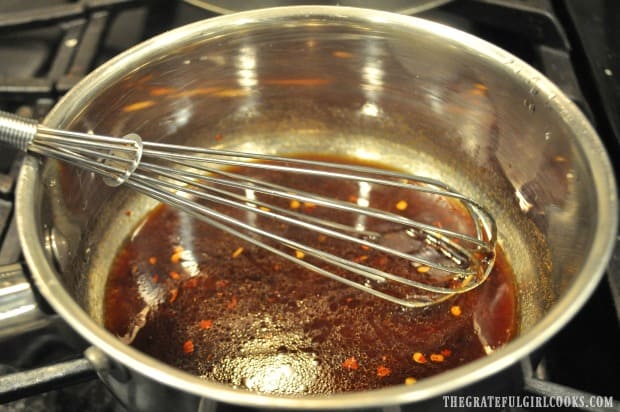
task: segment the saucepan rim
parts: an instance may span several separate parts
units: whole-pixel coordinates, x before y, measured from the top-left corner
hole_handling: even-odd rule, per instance
[[[397,25],[404,30],[424,31],[442,41],[447,41],[476,51],[480,58],[503,63],[502,69],[533,80],[541,95],[549,97],[549,106],[565,119],[579,140],[584,157],[590,162],[591,174],[595,186],[598,217],[591,251],[574,283],[537,324],[504,347],[488,356],[442,374],[422,380],[415,385],[401,385],[383,389],[326,396],[276,396],[255,393],[200,379],[154,359],[122,343],[89,317],[64,288],[38,237],[37,194],[40,190],[40,160],[26,156],[18,181],[16,193],[16,207],[20,241],[36,287],[50,304],[79,334],[114,360],[154,380],[192,394],[216,400],[257,407],[308,409],[334,409],[371,407],[408,403],[429,399],[461,388],[501,371],[537,349],[567,323],[585,303],[601,279],[614,245],[617,222],[617,197],[615,180],[607,154],[595,131],[574,104],[554,85],[529,65],[505,51],[483,40],[455,29],[418,18],[373,10],[333,6],[291,6],[244,12],[222,16],[187,25],[155,37],[124,52],[96,69],[63,97],[44,121],[49,126],[63,125],[104,88],[154,58],[162,57],[162,51],[173,45],[178,46],[217,32],[219,27],[274,21],[289,18],[315,18],[348,19],[370,23]]]

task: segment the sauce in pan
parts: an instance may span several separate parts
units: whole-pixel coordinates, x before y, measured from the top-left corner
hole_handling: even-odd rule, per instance
[[[516,300],[512,272],[498,247],[494,269],[485,284],[470,292],[425,309],[405,309],[314,273],[211,227],[163,204],[150,213],[121,248],[112,267],[106,288],[104,315],[106,328],[134,347],[166,363],[211,380],[266,393],[295,394],[314,394],[364,390],[416,381],[477,359],[509,341],[517,333]],[[443,201],[415,198],[395,188],[375,190],[371,187],[366,194],[371,205],[397,203],[407,196],[408,212],[413,218],[440,220],[450,226],[458,214]],[[359,187],[338,185],[325,179],[304,177],[302,182],[278,182],[283,184],[321,187],[325,194],[347,198],[359,194]],[[389,268],[390,263],[356,245],[334,244],[355,259],[377,261]],[[279,233],[300,237],[315,245],[326,240],[317,235],[295,234],[287,225],[265,222],[265,226]],[[320,215],[320,206],[290,203],[282,206]],[[253,177],[265,178],[264,172],[251,171]]]

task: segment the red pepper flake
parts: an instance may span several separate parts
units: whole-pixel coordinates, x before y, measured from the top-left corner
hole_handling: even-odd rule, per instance
[[[179,263],[179,262],[181,259],[181,254],[182,254],[184,250],[183,247],[179,246],[176,246],[174,249],[174,253],[171,255],[170,260],[173,263]]]
[[[174,280],[177,280],[181,279],[181,275],[178,273],[174,271],[170,271],[169,273],[169,277]]]
[[[367,255],[362,255],[355,257],[353,260],[358,263],[363,262],[367,260],[369,256]]]
[[[177,299],[179,291],[178,292],[178,288],[174,288],[170,290],[170,292],[169,303],[173,303]]]
[[[428,361],[424,354],[420,352],[415,352],[412,356],[412,358],[416,363],[423,364],[427,363]]]
[[[144,101],[141,101],[124,106],[122,109],[123,112],[128,113],[137,111],[145,109],[153,106],[156,105],[156,101],[152,100],[148,100]]]
[[[450,311],[451,314],[456,317],[460,316],[462,314],[462,310],[461,310],[460,306],[456,305],[452,305],[454,306],[451,306]]]
[[[318,241],[322,243],[326,241],[327,240],[327,236],[326,235],[320,234],[317,239],[318,239]]]
[[[361,249],[366,251],[370,250],[370,247],[367,245],[360,245]]]
[[[217,280],[215,283],[215,285],[216,289],[220,289],[225,287],[228,285],[229,281],[227,280]]]
[[[151,256],[149,259],[149,264],[154,265],[157,263],[157,258],[155,256]]]
[[[205,319],[199,321],[199,328],[204,330],[212,328],[213,324],[213,321],[209,319],[207,320],[203,320]]]
[[[358,197],[355,195],[351,195],[349,196],[348,197],[348,201],[352,203],[357,203]]]
[[[472,87],[469,92],[473,96],[484,96],[486,92],[486,89],[482,89],[477,87]]]
[[[188,340],[184,342],[183,347],[183,351],[185,354],[189,354],[194,352],[194,345],[192,340]]]
[[[243,247],[239,247],[231,254],[232,258],[235,258],[239,256],[243,253],[244,249]]]
[[[183,284],[183,288],[186,289],[195,288],[198,284],[198,278],[196,277],[192,277],[184,282]]]
[[[378,258],[377,262],[380,266],[384,266],[383,267],[387,265],[389,259],[388,258],[386,255],[382,255]]]
[[[175,91],[175,89],[170,88],[166,88],[160,87],[162,88],[152,88],[150,91],[150,95],[155,96],[161,96],[174,93]]]
[[[342,364],[343,368],[353,370],[357,370],[359,366],[357,359],[354,357],[350,357],[346,359],[345,359]]]
[[[222,141],[223,137],[222,134],[219,133],[215,135],[215,140],[219,142]]]
[[[475,89],[482,91],[486,91],[489,89],[484,84],[480,83],[475,83],[474,86]]]
[[[153,274],[151,277],[151,281],[154,283],[158,283],[160,279],[160,278],[158,274]]]
[[[316,208],[317,205],[315,203],[309,202],[304,202],[303,205],[305,209],[310,210]]]
[[[331,53],[333,57],[345,59],[351,58],[355,55],[353,53],[345,51],[340,51],[336,50],[338,51],[334,51]]]
[[[149,93],[152,96],[164,96],[168,94],[174,93],[174,89],[172,89],[165,87],[153,87]]]
[[[382,365],[377,368],[377,376],[380,377],[385,377],[390,375],[391,373],[391,369],[385,366]]]
[[[430,360],[433,362],[440,363],[444,361],[445,360],[444,355],[440,354],[436,354],[434,353],[430,355]]]
[[[281,265],[277,263],[275,264],[274,264],[273,268],[274,272],[279,272],[281,269]]]
[[[407,209],[408,205],[407,201],[403,200],[399,200],[395,205],[396,209],[400,211],[403,211]]]
[[[237,304],[237,299],[235,295],[234,294],[231,298],[231,299],[227,305],[227,309],[232,309],[236,308]]]
[[[125,213],[125,215],[129,217],[130,216],[132,215],[132,211],[130,210],[126,210]]]
[[[445,357],[447,357],[451,356],[452,352],[451,350],[446,348],[446,349],[441,350],[441,354]]]

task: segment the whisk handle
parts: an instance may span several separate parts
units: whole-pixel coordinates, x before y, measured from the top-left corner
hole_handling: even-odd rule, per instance
[[[11,113],[0,111],[0,143],[4,143],[12,147],[23,151],[27,151],[28,147],[35,137],[37,133],[38,123],[34,120],[15,115]]]

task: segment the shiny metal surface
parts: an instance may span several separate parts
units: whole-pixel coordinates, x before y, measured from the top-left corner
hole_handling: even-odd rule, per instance
[[[421,308],[441,302],[457,294],[464,293],[481,285],[489,275],[495,261],[496,225],[491,215],[477,204],[438,181],[413,175],[360,166],[222,150],[144,142],[141,164],[126,182],[127,186],[162,202],[173,206],[249,243],[267,250],[295,264],[357,289],[405,307]],[[393,212],[388,208],[370,207],[366,204],[326,196],[312,187],[300,188],[287,187],[226,170],[221,170],[221,166],[241,166],[249,169],[270,171],[273,175],[320,176],[335,181],[340,188],[350,184],[375,188],[396,187],[407,193],[427,194],[452,202],[464,210],[463,220],[473,227],[462,230],[430,224]],[[422,277],[399,275],[377,266],[360,264],[345,255],[320,246],[313,246],[293,236],[271,232],[256,216],[263,216],[294,228],[315,238],[320,235],[376,250],[397,261],[403,261],[409,265],[424,265],[434,270],[436,280],[444,278],[446,282],[432,283]],[[311,203],[345,217],[341,219],[320,219],[277,206],[277,199],[288,202]],[[392,225],[391,233],[405,236],[397,247],[390,246],[383,234],[359,223],[359,217],[380,221],[376,227]],[[235,218],[213,208],[215,203],[251,214],[252,218]],[[291,251],[299,251],[331,266],[318,265],[296,257]],[[386,283],[406,287],[402,294],[381,289]],[[449,255],[453,258],[447,263],[433,254]],[[341,275],[334,268],[343,269],[349,277]]]
[[[254,393],[202,380],[166,366],[126,346],[101,328],[103,290],[110,263],[119,245],[155,203],[121,189],[110,188],[87,173],[62,168],[56,163],[27,158],[19,179],[16,198],[21,241],[38,288],[60,315],[126,373],[115,379],[105,367],[99,372],[121,399],[137,409],[177,407],[194,410],[202,398],[208,404],[220,401],[273,409],[351,409],[415,403],[459,390],[506,369],[549,339],[577,312],[599,281],[611,252],[617,225],[617,192],[611,168],[600,140],[576,107],[539,73],[511,55],[467,34],[422,20],[382,12],[336,7],[302,7],[263,10],[226,16],[190,25],[150,40],[105,64],[67,94],[46,119],[48,126],[116,135],[133,131],[150,140],[276,154],[308,152],[348,155],[395,165],[409,173],[439,178],[489,209],[497,221],[499,241],[514,268],[519,295],[520,337],[483,359],[412,385],[325,397],[288,397]],[[44,232],[53,225],[67,240],[66,269],[58,273],[44,249]],[[131,216],[119,215],[118,210],[132,210]]]
[[[412,15],[441,6],[454,0],[385,0],[380,2],[369,0],[329,0],[327,1],[316,1],[312,2],[313,5],[332,6],[339,6],[363,8],[375,9],[408,15]],[[288,6],[300,6],[307,5],[308,1],[290,0],[187,0],[183,0],[187,3],[200,8],[220,14],[225,14],[266,8]]]
[[[96,376],[94,370],[89,360],[82,358],[61,362],[51,365],[33,369],[25,372],[0,376],[0,402],[4,403],[10,401],[20,399],[37,393],[44,388],[48,390],[52,388],[60,388],[90,380]],[[42,375],[46,379],[41,379]]]
[[[36,133],[36,123],[30,119],[20,117],[10,113],[0,112],[0,135],[3,138],[0,141],[5,143],[20,150],[26,150],[30,142]]]
[[[11,113],[0,111],[0,143],[7,145],[12,148],[56,159],[92,172],[103,178],[108,185],[115,187],[126,182],[138,166],[142,153],[142,144],[139,136],[132,134],[124,137],[110,137],[48,128],[30,119],[20,117]]]
[[[34,328],[45,323],[44,314],[40,311],[38,307],[29,283],[20,264],[0,265],[0,341],[8,336],[13,336]]]
[[[442,183],[432,179],[370,167],[226,150],[148,142],[143,142],[138,135],[131,133],[124,138],[74,132],[44,127],[9,113],[0,112],[0,142],[17,149],[55,159],[97,175],[109,186],[124,186],[181,210],[213,226],[269,251],[295,264],[359,290],[408,308],[419,308],[429,306],[474,289],[486,280],[494,266],[497,231],[495,222],[489,213],[474,202]],[[371,185],[377,188],[389,187],[438,198],[462,208],[466,230],[425,222],[389,210],[370,206],[368,199]],[[404,260],[413,274],[401,276],[376,266],[361,264],[344,255],[326,250],[271,231],[258,223],[257,216],[264,216],[311,234],[311,238],[321,235],[379,251],[397,260]],[[310,186],[305,189],[286,187],[221,168],[225,166],[239,166],[256,170],[265,170],[277,175],[318,176],[335,180],[339,188],[351,183],[368,188],[364,202],[325,197]],[[339,219],[321,219],[275,205],[273,199],[314,204],[338,214]],[[388,225],[393,228],[386,234],[403,236],[397,248],[384,240],[384,235],[361,223],[367,217],[379,222],[375,227]],[[62,237],[52,228],[46,240],[46,246],[60,264],[64,254]],[[255,218],[235,218],[213,208],[214,203],[250,213]],[[296,257],[286,251],[300,252],[331,265],[331,270]],[[414,267],[423,265],[434,272],[432,283],[423,276],[417,276]],[[387,284],[405,285],[404,294],[381,289]],[[333,268],[343,269],[351,278],[337,273]],[[24,132],[22,124],[30,125],[29,131]],[[437,256],[451,256],[446,262]],[[268,242],[285,247],[286,252]]]

